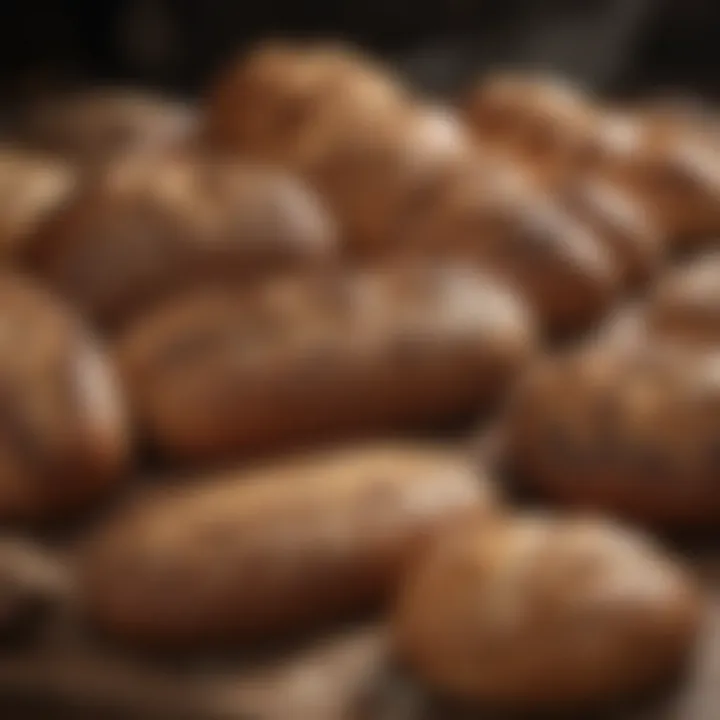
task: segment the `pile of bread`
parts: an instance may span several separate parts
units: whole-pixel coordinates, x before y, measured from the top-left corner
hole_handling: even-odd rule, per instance
[[[684,667],[703,625],[703,589],[649,532],[713,527],[720,517],[720,321],[720,256],[711,253],[720,229],[720,141],[709,117],[667,106],[609,106],[548,78],[507,75],[484,80],[452,108],[415,96],[393,73],[354,50],[330,44],[267,43],[229,65],[197,108],[140,93],[107,91],[49,100],[29,109],[0,157],[0,246],[5,268],[0,279],[0,515],[9,536],[60,533],[69,561],[60,572],[41,548],[14,548],[35,569],[0,587],[0,629],[9,631],[37,595],[69,591],[82,624],[105,642],[139,651],[205,653],[218,647],[240,648],[325,627],[366,610],[389,618],[393,654],[410,675],[436,693],[481,707],[525,712],[584,709],[662,684]],[[491,461],[447,429],[470,419],[494,427],[499,443]],[[542,509],[528,509],[514,500],[520,488],[537,496]]]

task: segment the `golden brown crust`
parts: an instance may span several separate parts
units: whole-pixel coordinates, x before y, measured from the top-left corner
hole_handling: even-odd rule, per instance
[[[387,120],[370,115],[351,118],[322,133],[323,143],[318,144],[314,159],[305,166],[306,176],[328,202],[343,229],[346,247],[350,253],[367,257],[380,257],[405,252],[413,248],[402,243],[404,227],[411,222],[419,222],[442,198],[446,186],[465,165],[474,162],[474,149],[459,119],[450,111],[441,107],[412,107],[411,111]]]
[[[671,271],[659,279],[650,296],[645,314],[649,330],[655,337],[682,342],[698,343],[712,347],[720,344],[720,253],[713,252],[695,258],[690,262]]]
[[[444,194],[429,211],[420,213],[415,222],[406,226],[404,244],[417,252],[468,259],[503,276],[526,296],[543,324],[553,332],[564,333],[585,329],[605,312],[620,288],[621,271],[617,256],[593,230],[528,181],[525,175],[504,163],[492,162],[459,174],[444,186]]]
[[[101,629],[126,642],[161,647],[225,644],[301,631],[388,598],[405,566],[432,533],[467,512],[486,514],[492,506],[492,492],[485,479],[478,478],[465,462],[440,448],[389,444],[335,450],[316,456],[302,456],[278,465],[207,479],[160,497],[148,498],[116,517],[91,542],[83,558],[82,591],[88,613]]]
[[[595,168],[600,150],[595,145],[600,121],[597,111],[593,114],[581,96],[562,86],[558,88],[516,79],[513,84],[506,80],[488,84],[478,92],[479,112],[482,117],[484,108],[491,117],[496,112],[513,117],[518,128],[499,122],[495,131],[500,137],[488,136],[476,127],[478,135],[478,154],[485,159],[490,155],[493,163],[491,172],[513,172],[532,192],[545,194],[590,228],[612,252],[619,264],[623,279],[629,285],[646,281],[658,267],[665,254],[665,228],[645,198],[639,196]],[[512,132],[531,134],[534,125],[546,126],[546,149],[522,147],[523,137],[514,137]],[[511,166],[503,171],[502,164]]]
[[[720,494],[717,481],[718,448],[717,444],[720,392],[717,358],[710,354],[686,351],[675,345],[631,341],[608,343],[550,360],[536,368],[519,389],[511,411],[509,457],[522,482],[563,504],[604,509],[610,512],[661,525],[707,524],[716,521],[720,513]]]
[[[643,204],[660,231],[677,242],[697,242],[718,231],[719,224],[720,175],[717,171],[718,142],[716,130],[676,113],[671,117],[626,108],[601,110],[571,87],[541,78],[500,76],[478,86],[471,94],[466,106],[466,117],[480,141],[502,150],[516,160],[528,165],[545,178],[575,180],[579,174],[599,175]]]
[[[353,122],[357,116],[379,118],[386,115],[394,116],[405,104],[404,93],[387,72],[356,51],[338,44],[301,43],[264,43],[230,65],[212,86],[207,103],[206,136],[210,144],[220,149],[285,165],[295,165],[314,155],[315,145],[324,142],[325,134],[344,123]]]
[[[704,242],[716,232],[720,223],[718,212],[720,193],[720,174],[717,170],[718,146],[703,133],[695,133],[671,124],[653,123],[637,115],[619,111],[608,113],[598,124],[592,138],[593,169],[625,191],[644,202],[661,230],[676,244]]]
[[[378,67],[362,55],[342,47],[311,43],[291,45],[264,44],[232,67],[218,83],[209,102],[208,136],[219,147],[291,168],[307,179],[325,198],[343,230],[344,246],[352,255],[373,256],[396,253],[399,231],[409,216],[434,201],[453,166],[470,162],[474,151],[469,134],[449,108],[428,107],[413,102],[386,69]]]
[[[575,169],[583,162],[588,136],[594,126],[597,110],[579,89],[568,83],[542,76],[501,74],[488,79],[472,89],[465,103],[465,117],[470,127],[481,142],[490,144],[507,153],[517,161],[539,168],[545,173],[566,173]]]
[[[171,456],[197,459],[230,453],[263,452],[282,446],[442,421],[480,408],[495,399],[531,355],[536,340],[533,323],[524,305],[508,290],[479,273],[453,266],[432,268],[408,265],[351,273],[324,282],[314,278],[272,281],[250,292],[222,291],[197,294],[164,308],[130,328],[118,344],[118,357],[138,418],[146,433]]]
[[[546,517],[520,517],[466,527],[443,536],[409,576],[394,613],[396,652],[421,678],[441,693],[496,709],[530,712],[590,709],[666,681],[686,658],[698,631],[701,609],[698,592],[684,572],[642,536],[607,522],[580,518],[556,520]]]
[[[80,191],[71,204],[53,217],[30,243],[28,263],[31,269],[94,320],[105,326],[119,325],[144,307],[182,288],[210,280],[248,280],[268,272],[324,264],[334,253],[335,230],[321,203],[303,184],[277,171],[185,155],[151,159],[133,157],[114,163]]]
[[[647,282],[657,273],[666,257],[666,245],[664,235],[658,227],[658,219],[644,203],[601,176],[584,177],[576,177],[556,189],[559,201],[571,212],[593,229],[604,244],[611,249],[618,261],[625,284],[631,286]]]
[[[69,164],[54,158],[9,147],[0,149],[0,260],[13,260],[25,251],[25,247],[39,227],[73,195],[78,181],[76,170]]]
[[[121,399],[113,372],[93,340],[71,315],[49,297],[18,278],[7,275],[0,276],[0,344],[3,349],[0,358],[0,515],[7,520],[22,520],[60,514],[86,505],[118,480],[128,455],[128,439]]]

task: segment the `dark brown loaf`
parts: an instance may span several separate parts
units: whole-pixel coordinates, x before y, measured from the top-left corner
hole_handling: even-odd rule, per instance
[[[541,516],[524,516],[474,524],[444,534],[410,573],[394,610],[395,652],[419,677],[440,693],[493,708],[527,713],[587,710],[667,681],[686,659],[698,634],[702,606],[699,591],[685,572],[642,535],[605,521],[582,518],[555,519]]]
[[[720,402],[720,377],[717,354],[686,351],[675,345],[630,340],[610,342],[547,361],[533,370],[519,388],[510,411],[508,457],[521,482],[566,505],[597,508],[659,525],[713,524],[720,515],[720,487],[718,483],[718,429]]]
[[[226,645],[304,630],[385,600],[396,585],[403,568],[432,533],[469,511],[489,513],[493,496],[485,478],[478,478],[464,461],[442,449],[410,445],[373,445],[302,457],[277,465],[211,479],[201,478],[190,487],[141,502],[115,517],[90,543],[83,557],[81,591],[86,609],[99,628],[128,643],[161,648],[222,643]]]
[[[128,449],[124,412],[113,372],[93,340],[75,318],[48,296],[18,278],[4,275],[0,279],[0,518],[7,520],[33,519],[61,514],[88,504],[117,482],[127,457]]]
[[[326,282],[313,278],[277,280],[248,292],[226,290],[198,294],[166,306],[129,329],[118,342],[117,356],[141,430],[170,457],[197,459],[265,452],[287,446],[440,422],[483,408],[499,396],[532,353],[535,343],[534,325],[523,303],[504,287],[471,270],[454,267],[421,268],[410,265],[344,274]]]
[[[324,263],[334,254],[334,228],[320,201],[298,181],[276,171],[184,155],[159,158],[130,158],[114,163],[41,229],[28,248],[28,267],[88,316],[103,326],[115,327],[162,297],[194,284],[220,280],[246,281],[270,272],[313,267]]]

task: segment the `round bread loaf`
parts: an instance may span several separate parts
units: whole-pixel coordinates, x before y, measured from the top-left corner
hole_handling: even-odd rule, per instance
[[[300,182],[277,171],[185,155],[159,158],[132,158],[116,162],[74,198],[73,202],[52,218],[29,243],[28,262],[30,269],[96,322],[105,327],[115,327],[160,298],[197,284],[223,280],[246,281],[267,273],[323,265],[333,254],[335,242],[334,228],[320,201]]]
[[[405,93],[384,68],[380,68],[361,54],[341,44],[301,43],[263,43],[229,65],[212,86],[207,103],[205,135],[211,146],[248,157],[292,166],[312,155],[317,144],[324,144],[326,134],[359,117],[392,117],[404,111],[406,100]]]
[[[87,505],[118,481],[128,455],[128,440],[121,398],[111,368],[93,340],[75,318],[48,296],[17,277],[4,274],[0,278],[0,518],[7,520],[27,520],[62,514]]]
[[[597,111],[579,89],[566,82],[540,75],[523,75],[502,74],[491,77],[473,88],[465,104],[465,115],[469,125],[480,140],[509,153],[515,159],[539,168],[545,173],[565,172],[577,166],[585,151],[587,134],[594,125]]]
[[[394,117],[388,122],[370,115],[348,119],[323,133],[323,144],[318,143],[312,160],[308,157],[304,169],[306,177],[328,203],[343,230],[345,246],[350,253],[366,257],[385,256],[412,250],[412,237],[404,244],[407,227],[412,223],[418,224],[442,201],[446,187],[467,164],[474,162],[475,150],[462,124],[452,112],[441,107],[418,107],[402,117]]]
[[[96,625],[120,640],[144,646],[193,648],[210,643],[229,644],[298,632],[389,599],[403,571],[431,535],[468,512],[488,514],[494,504],[490,485],[450,451],[419,445],[383,444],[333,450],[247,471],[206,478],[168,494],[147,498],[120,513],[91,540],[81,560],[81,598]]]
[[[531,713],[583,712],[669,680],[688,657],[699,629],[702,605],[697,588],[683,570],[642,535],[605,521],[583,518],[555,519],[543,516],[524,516],[468,525],[440,537],[423,559],[409,573],[394,611],[394,646],[399,657],[422,680],[443,695],[496,710]]]
[[[472,270],[452,266],[422,267],[406,264],[341,275],[334,279],[303,278],[269,282],[249,292],[226,290],[199,293],[167,305],[130,327],[118,341],[117,356],[138,421],[145,434],[169,456],[195,459],[270,451],[293,445],[444,422],[481,409],[496,400],[534,352],[536,337],[534,323],[524,304],[507,288]]]
[[[629,339],[586,348],[542,363],[520,384],[510,411],[508,457],[521,482],[564,504],[601,509],[647,522],[665,525],[686,525],[715,522],[720,515],[720,489],[717,470],[720,397],[720,365],[717,354],[685,351],[676,345],[641,342]]]

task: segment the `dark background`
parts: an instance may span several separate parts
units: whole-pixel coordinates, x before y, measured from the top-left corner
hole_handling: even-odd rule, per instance
[[[333,35],[350,39],[397,62],[420,86],[433,91],[452,91],[485,68],[538,66],[565,73],[601,91],[619,93],[688,91],[715,98],[720,91],[716,68],[720,67],[720,3],[713,0],[431,0],[360,0],[353,2],[338,0],[257,0],[253,3],[222,0],[3,0],[0,27],[0,74],[6,96],[17,96],[66,82],[94,80],[144,84],[191,93],[199,90],[220,62],[239,47],[260,37],[298,34]]]

